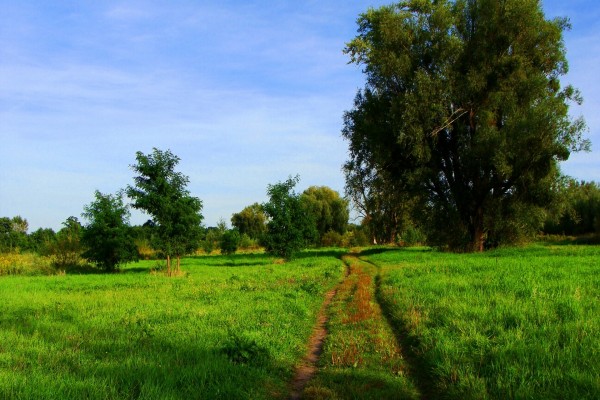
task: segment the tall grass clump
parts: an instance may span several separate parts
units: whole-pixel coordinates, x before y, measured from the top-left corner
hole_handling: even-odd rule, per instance
[[[13,275],[24,275],[28,276],[43,275],[51,275],[60,272],[55,268],[53,258],[45,256],[41,256],[33,253],[0,253],[0,276]]]
[[[595,399],[600,397],[600,318],[600,262],[600,248],[591,246],[538,246],[519,249],[503,249],[482,254],[457,255],[427,251],[395,250],[367,256],[369,260],[383,267],[383,276],[381,289],[384,306],[391,313],[396,329],[404,333],[416,356],[422,360],[422,368],[429,376],[437,394],[447,399],[496,399],[517,398],[540,399]]]

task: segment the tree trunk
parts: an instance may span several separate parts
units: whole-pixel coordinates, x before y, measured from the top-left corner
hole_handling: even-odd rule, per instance
[[[177,259],[176,272],[179,273],[180,271],[180,257],[178,254]]]
[[[171,264],[170,255],[167,255],[167,275],[170,276],[171,276]]]
[[[483,207],[478,207],[472,221],[471,236],[471,251],[476,252],[483,252],[484,249],[485,235],[483,212]]]

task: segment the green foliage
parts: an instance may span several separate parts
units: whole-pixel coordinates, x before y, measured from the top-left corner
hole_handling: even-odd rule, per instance
[[[118,269],[119,265],[130,261],[137,260],[138,256],[137,250],[129,223],[129,211],[123,200],[123,194],[111,195],[105,195],[96,190],[94,201],[85,207],[83,215],[89,222],[83,229],[82,244],[88,249],[83,253],[83,257],[93,262],[103,269],[110,272]]]
[[[240,244],[241,238],[239,231],[236,229],[231,229],[223,233],[220,240],[219,246],[222,254],[229,255],[234,254],[237,250]]]
[[[543,231],[550,234],[579,235],[593,233],[600,233],[600,186],[594,182],[578,182],[570,179],[562,189],[560,195],[563,201],[563,208],[547,220]]]
[[[12,218],[4,217],[0,217],[0,253],[5,252],[13,252],[28,249],[29,245],[28,236],[27,237],[28,224],[27,220],[18,215]]]
[[[256,203],[244,208],[241,212],[233,214],[231,220],[232,226],[238,229],[241,235],[246,235],[253,239],[260,239],[266,231],[266,216],[260,204]]]
[[[33,253],[16,253],[0,253],[0,276],[13,275],[33,276],[44,275],[51,275],[60,274],[64,272],[55,268],[52,258],[47,256],[43,256]]]
[[[224,219],[221,218],[218,222],[216,227],[208,227],[205,231],[204,238],[201,240],[200,245],[203,250],[206,254],[210,254],[216,249],[220,247],[220,243],[223,235],[227,230],[227,225]]]
[[[50,255],[53,247],[56,241],[56,233],[50,228],[40,228],[29,235],[30,249],[35,252],[41,255]]]
[[[56,241],[52,244],[50,252],[55,258],[55,263],[57,267],[62,268],[70,267],[79,265],[81,260],[81,255],[83,251],[83,247],[81,242],[81,238],[83,229],[78,219],[74,216],[70,216],[62,223],[63,227],[56,235]]]
[[[151,154],[146,155],[141,152],[136,153],[137,164],[130,167],[139,175],[134,178],[135,185],[127,187],[126,194],[134,200],[133,207],[142,210],[151,215],[156,225],[156,237],[155,246],[167,257],[167,273],[171,273],[170,257],[175,255],[179,261],[182,255],[192,252],[198,247],[201,233],[201,224],[203,217],[201,213],[203,203],[197,198],[191,196],[186,188],[190,178],[174,170],[181,159],[168,150],[164,151],[154,148]]]
[[[261,206],[268,218],[266,233],[263,240],[267,252],[288,260],[292,259],[296,253],[314,241],[317,236],[316,224],[312,214],[305,207],[297,194],[292,190],[299,181],[298,175],[294,178],[290,177],[286,181],[268,186],[267,191],[269,201]]]
[[[312,215],[316,223],[316,228],[321,239],[330,231],[336,232],[341,235],[345,234],[348,224],[349,212],[348,201],[340,197],[339,193],[326,186],[311,186],[303,192],[300,198],[304,206]]]
[[[372,160],[368,160],[363,150],[355,149],[352,160],[346,162],[343,168],[346,181],[345,191],[347,196],[351,199],[354,207],[362,218],[362,223],[370,237],[367,243],[376,243],[383,244],[396,242],[398,234],[408,226],[414,225],[412,213],[416,207],[417,199],[414,195],[405,192],[391,179],[382,171],[374,165]]]
[[[540,218],[524,219],[549,203],[553,186],[559,175],[558,162],[568,159],[570,152],[589,149],[589,142],[581,138],[586,126],[582,119],[572,121],[568,112],[569,103],[581,103],[580,94],[569,85],[561,89],[560,76],[568,72],[562,33],[569,25],[565,19],[546,20],[538,0],[481,1],[411,0],[369,11],[358,18],[359,34],[344,49],[352,61],[363,66],[366,76],[366,87],[356,95],[354,108],[346,113],[343,134],[349,142],[351,159],[347,164],[347,180],[356,197],[366,196],[368,200],[391,199],[391,205],[414,202],[419,224],[428,228],[427,237],[445,239],[443,234],[450,225],[457,231],[452,244],[466,250],[482,250],[487,239],[494,244],[519,235],[524,229],[534,231],[540,227]],[[400,220],[408,220],[401,211],[395,213]]]
[[[248,236],[249,235],[243,234],[240,238],[239,248],[241,249],[248,250],[255,250],[261,248],[259,239],[253,239]]]
[[[369,233],[369,229],[364,225],[360,225],[350,224],[347,231],[343,237],[343,247],[364,247],[368,246],[372,244],[371,237],[373,236]]]
[[[407,246],[412,246],[416,245],[425,244],[427,240],[426,235],[417,227],[413,226],[409,226],[401,233],[400,238],[401,244]]]
[[[200,245],[203,251],[207,254],[211,254],[215,250],[220,239],[220,233],[215,229],[208,228],[205,235],[204,239],[201,240]]]
[[[335,231],[331,230],[321,236],[321,246],[326,247],[342,247],[344,244],[344,236],[339,233]]]

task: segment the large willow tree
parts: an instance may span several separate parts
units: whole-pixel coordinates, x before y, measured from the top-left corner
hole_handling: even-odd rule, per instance
[[[346,113],[343,133],[350,145],[350,159],[345,167],[347,177],[358,177],[367,168],[407,198],[419,198],[426,217],[435,222],[433,231],[449,233],[449,237],[469,250],[482,251],[486,240],[501,236],[501,232],[522,230],[544,219],[534,217],[551,199],[551,188],[559,174],[558,162],[568,159],[571,152],[586,148],[589,144],[581,138],[586,126],[582,120],[572,120],[568,113],[569,103],[581,103],[579,92],[570,86],[561,86],[560,77],[568,70],[562,33],[570,26],[567,19],[546,20],[539,0],[412,0],[368,11],[360,16],[358,34],[345,48],[352,62],[363,66],[367,85],[356,95],[354,108]]]

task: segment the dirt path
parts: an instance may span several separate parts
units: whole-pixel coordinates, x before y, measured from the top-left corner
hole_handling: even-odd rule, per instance
[[[385,398],[396,397],[409,399],[431,399],[421,377],[412,375],[418,371],[411,355],[404,351],[402,335],[394,325],[390,315],[381,303],[380,268],[368,260],[361,258],[359,254],[347,254],[342,258],[347,268],[345,277],[333,290],[327,293],[318,315],[317,322],[310,339],[308,352],[296,370],[291,386],[291,393],[289,399],[302,399],[305,389],[320,390],[331,394],[336,393],[339,398],[366,398],[377,393]],[[349,380],[343,383],[324,380],[317,368],[317,364],[322,353],[325,340],[331,340],[334,344],[325,364],[332,370],[344,371]],[[353,376],[351,371],[358,371],[361,369],[381,378],[366,378],[359,373]],[[388,388],[379,387],[391,371],[396,377],[393,381],[387,381]],[[318,374],[316,386],[312,388],[310,380]],[[331,334],[327,330],[327,325],[331,323]]]
[[[302,393],[307,384],[314,375],[316,371],[316,365],[322,352],[324,342],[327,335],[327,331],[326,327],[328,320],[328,315],[327,311],[330,304],[337,291],[337,287],[326,293],[325,299],[322,305],[317,318],[317,322],[310,337],[308,351],[301,363],[297,368],[291,386],[290,400],[297,400],[302,398]],[[348,277],[351,270],[347,269],[344,279]],[[342,284],[341,282],[338,286]]]

